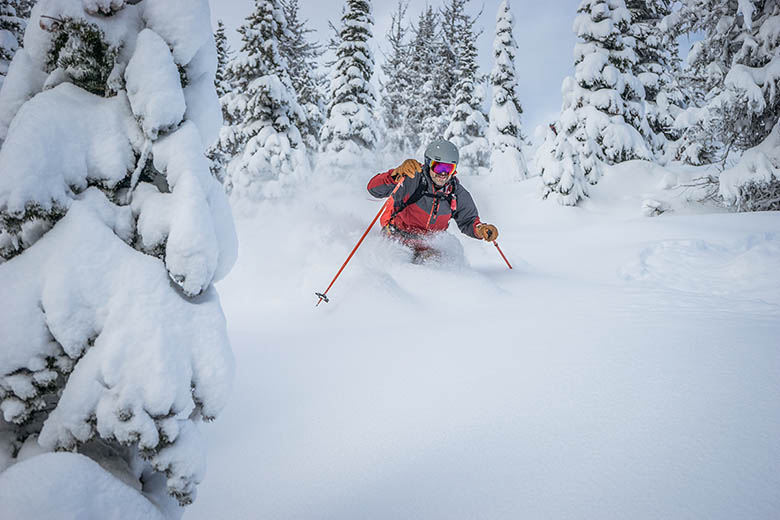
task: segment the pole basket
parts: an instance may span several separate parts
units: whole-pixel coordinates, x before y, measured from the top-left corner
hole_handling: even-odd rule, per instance
[[[316,293],[314,294],[320,298],[320,301],[324,301],[329,304],[329,300],[327,296],[323,293]]]

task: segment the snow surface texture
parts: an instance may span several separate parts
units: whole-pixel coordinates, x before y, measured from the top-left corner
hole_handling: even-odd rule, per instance
[[[567,519],[686,518],[775,520],[780,514],[780,349],[780,212],[732,214],[688,200],[680,185],[703,173],[694,169],[665,170],[639,160],[607,168],[592,196],[574,209],[539,200],[540,178],[504,185],[493,176],[461,177],[480,209],[481,218],[498,226],[500,245],[516,269],[510,272],[492,246],[449,231],[461,249],[446,247],[452,259],[420,265],[410,263],[410,253],[373,229],[329,293],[332,302],[315,307],[315,292],[324,290],[380,205],[365,195],[364,186],[371,172],[348,172],[354,182],[314,185],[296,200],[263,205],[255,218],[237,222],[243,251],[235,270],[220,285],[238,366],[235,395],[218,421],[203,428],[210,447],[209,472],[187,517],[193,520],[217,518],[372,519]],[[271,256],[267,237],[256,231],[259,225],[284,228],[295,240],[274,243]],[[643,202],[652,198],[671,209],[653,218],[642,217]]]
[[[25,38],[25,48],[14,57],[0,103],[0,128],[8,130],[0,154],[0,250],[7,262],[0,264],[0,285],[7,296],[0,304],[0,470],[17,463],[31,442],[46,450],[76,450],[92,458],[124,482],[131,482],[170,517],[182,514],[164,494],[165,489],[182,504],[190,503],[204,474],[205,456],[197,422],[214,418],[225,404],[231,387],[234,367],[221,308],[213,283],[229,273],[238,251],[231,211],[221,185],[211,176],[205,151],[218,135],[221,117],[214,87],[215,55],[207,0],[148,0],[132,5],[122,0],[41,0],[35,7]],[[80,42],[74,26],[100,37],[111,63],[99,96],[85,90],[83,63],[78,63]],[[50,53],[63,34],[72,39],[51,66]],[[104,486],[97,472],[73,469],[95,480],[95,486]]]

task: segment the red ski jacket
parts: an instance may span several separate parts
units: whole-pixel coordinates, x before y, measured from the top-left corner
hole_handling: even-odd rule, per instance
[[[453,176],[441,189],[436,187],[425,169],[413,178],[404,177],[402,185],[393,197],[393,203],[388,205],[380,220],[383,227],[391,223],[400,230],[408,233],[417,234],[447,230],[450,218],[454,219],[462,233],[477,239],[475,228],[480,222],[476,206],[469,192]],[[371,195],[378,198],[388,197],[395,187],[396,183],[391,175],[392,169],[376,175],[369,182],[367,188]],[[406,203],[424,181],[422,195],[418,200],[404,207]]]

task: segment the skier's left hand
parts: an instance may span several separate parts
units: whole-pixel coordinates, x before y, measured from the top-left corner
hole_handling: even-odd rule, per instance
[[[479,223],[476,228],[476,233],[477,237],[489,242],[496,240],[498,236],[498,232],[497,227],[491,224]]]

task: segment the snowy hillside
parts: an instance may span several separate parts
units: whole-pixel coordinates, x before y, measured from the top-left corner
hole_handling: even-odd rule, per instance
[[[540,178],[514,184],[493,184],[488,177],[463,177],[483,215],[501,228],[500,244],[516,269],[509,271],[491,245],[464,237],[451,228],[444,246],[451,258],[440,263],[414,265],[405,250],[372,232],[329,294],[333,301],[315,308],[314,292],[323,290],[379,207],[363,190],[370,172],[356,172],[351,183],[310,185],[299,200],[261,204],[253,217],[238,218],[241,258],[229,277],[219,284],[237,363],[235,395],[218,422],[203,428],[210,449],[208,474],[186,518],[407,519],[484,518],[648,518],[771,519],[780,512],[780,350],[780,213],[729,214],[686,204],[678,191],[663,190],[665,172],[640,161],[607,169],[598,194],[580,209],[539,201]],[[660,199],[675,210],[653,218],[642,217],[642,202],[649,198]]]

